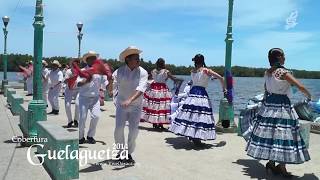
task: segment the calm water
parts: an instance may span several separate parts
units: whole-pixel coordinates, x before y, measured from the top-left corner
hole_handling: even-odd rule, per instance
[[[245,108],[248,99],[264,92],[264,79],[259,77],[234,77],[234,103],[235,113],[239,115],[239,110]],[[214,112],[218,112],[219,103],[223,96],[222,89],[219,80],[214,80],[209,82],[209,87],[208,85],[207,91],[211,99],[213,104]],[[314,99],[320,99],[320,79],[299,79],[306,87],[311,93]],[[303,94],[299,92],[296,92],[291,99],[293,103],[299,101],[304,100]],[[192,78],[189,76],[178,76],[178,77],[186,80],[183,84],[180,90],[183,90],[185,83]],[[169,86],[173,87],[172,86],[172,82],[169,82]]]
[[[234,103],[235,113],[238,114],[240,109],[245,108],[248,99],[256,95],[264,92],[263,83],[264,85],[264,79],[255,77],[236,77],[234,80],[235,84],[234,85],[234,93],[235,91],[234,99]],[[219,102],[223,96],[222,89],[218,80],[210,81],[209,86],[207,90],[210,97],[213,100],[214,112],[218,112]],[[315,99],[320,99],[320,79],[301,79],[301,81],[307,88],[311,93]],[[17,81],[22,78],[14,72],[8,72],[8,81]],[[295,102],[302,100],[304,96],[299,92],[293,95],[292,101]],[[184,90],[185,83],[191,79],[190,76],[177,76],[185,80],[180,90]],[[3,78],[3,72],[0,72],[0,80],[4,79]],[[172,81],[168,81],[169,86],[172,87]]]

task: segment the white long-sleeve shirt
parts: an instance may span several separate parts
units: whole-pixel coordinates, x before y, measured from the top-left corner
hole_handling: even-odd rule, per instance
[[[98,74],[94,74],[89,82],[81,86],[79,86],[79,96],[90,97],[98,97],[99,95],[100,90],[102,82],[102,76]],[[79,77],[78,76],[77,83],[83,80],[83,78]]]
[[[132,70],[126,65],[119,67],[113,74],[113,80],[114,78],[113,84],[114,92],[117,92],[116,101],[116,105],[120,105],[121,103],[125,101],[137,91],[145,92],[145,91],[147,87],[148,74],[146,70],[139,66],[139,67]],[[129,105],[132,106],[141,106],[142,104],[142,96],[140,96]]]
[[[56,86],[58,83],[63,81],[63,73],[58,69],[57,69],[54,71],[51,70],[49,74],[49,86],[50,88]]]

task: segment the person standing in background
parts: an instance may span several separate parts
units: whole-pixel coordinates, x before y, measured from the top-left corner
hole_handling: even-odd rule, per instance
[[[59,113],[59,95],[61,88],[61,87],[63,80],[63,75],[59,68],[61,66],[59,62],[60,61],[54,60],[52,63],[52,70],[50,71],[49,78],[49,86],[48,99],[50,104],[52,108],[52,111],[49,113],[47,114],[51,114],[58,115]]]

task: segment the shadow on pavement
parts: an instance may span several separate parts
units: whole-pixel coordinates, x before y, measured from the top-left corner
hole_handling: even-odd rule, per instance
[[[160,132],[160,133],[164,132],[168,132],[170,131],[166,128],[162,129],[156,129],[152,127],[148,127],[140,126],[139,127],[138,126],[139,130],[144,130],[152,132]]]
[[[223,141],[220,142],[215,144],[211,144],[203,143],[206,141],[203,141],[201,145],[197,145],[197,146],[191,142],[185,137],[176,137],[174,138],[165,138],[167,144],[171,145],[174,149],[178,149],[193,150],[202,150],[211,149],[213,147],[221,147],[225,145],[226,143]]]
[[[98,171],[103,170],[103,168],[101,167],[106,166],[106,165],[116,167],[111,170],[113,170],[117,171],[125,169],[131,167],[135,166],[134,165],[126,164],[122,164],[120,161],[116,160],[105,160],[100,162],[94,163],[90,163],[90,166],[86,168],[80,170],[79,172],[82,173],[86,173]]]
[[[265,180],[263,179],[270,180],[281,180],[285,179],[298,180],[319,180],[319,178],[313,174],[304,174],[302,177],[294,176],[291,178],[284,178],[279,175],[273,175],[272,173],[268,173],[267,175],[266,171],[265,166],[258,161],[259,160],[245,159],[240,159],[235,162],[232,163],[238,164],[244,166],[242,171],[244,174],[244,175],[248,176],[252,179]],[[291,173],[294,175],[294,172]]]

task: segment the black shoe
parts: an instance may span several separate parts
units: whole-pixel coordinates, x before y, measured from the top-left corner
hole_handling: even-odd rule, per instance
[[[159,129],[159,128],[158,124],[153,124],[153,128],[158,129]]]
[[[135,160],[132,158],[131,154],[128,154],[128,158],[124,160],[124,163],[127,165],[134,165],[135,164]]]
[[[96,142],[96,140],[92,137],[88,137],[87,135],[87,142],[90,144],[95,144]]]
[[[79,140],[79,144],[84,144],[85,142],[85,138],[83,136],[83,138]]]
[[[59,114],[59,110],[54,110],[54,113],[52,114],[57,115]]]
[[[25,96],[33,96],[33,94],[28,94]]]
[[[54,110],[54,109],[49,113],[48,114],[58,115],[59,114],[59,110]]]
[[[74,127],[78,127],[78,122],[79,121],[75,120],[72,122],[74,123]]]
[[[67,124],[67,128],[71,128],[72,127],[72,123],[74,122],[70,122]]]
[[[54,114],[55,112],[55,110],[50,111],[52,112],[46,113],[49,114]]]

